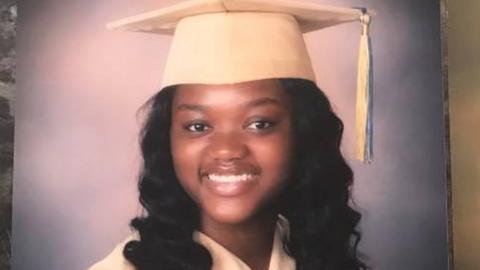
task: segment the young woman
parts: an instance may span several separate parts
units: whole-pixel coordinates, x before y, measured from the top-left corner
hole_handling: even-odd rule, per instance
[[[143,15],[138,19],[122,21],[121,24],[131,24],[138,31],[138,22],[146,22],[153,32],[163,31],[158,22],[163,17],[171,18],[176,14],[200,10],[208,15],[198,15],[195,11],[189,20],[182,19],[178,25],[170,54],[178,55],[169,60],[165,86],[148,102],[149,114],[142,133],[141,147],[144,164],[139,184],[140,200],[146,211],[145,215],[132,220],[131,225],[138,233],[117,246],[113,252],[90,269],[134,269],[143,270],[164,269],[241,270],[352,270],[367,269],[356,252],[360,235],[355,229],[361,215],[350,206],[350,190],[353,174],[339,151],[343,128],[342,123],[332,110],[328,100],[313,81],[311,72],[296,61],[278,61],[274,52],[270,62],[256,61],[258,57],[271,56],[275,48],[266,48],[276,40],[285,40],[283,29],[298,29],[297,21],[281,13],[238,12],[230,5],[236,1],[220,1],[218,9],[227,8],[228,12],[218,11],[211,0],[205,4],[203,0],[176,9]],[[253,33],[258,37],[249,44],[242,42],[235,51],[244,57],[255,55],[255,62],[230,61],[231,56],[222,51],[225,44],[238,44],[234,40]],[[287,41],[286,50],[279,50],[284,54],[291,54],[292,49],[304,50],[298,40]],[[207,38],[199,37],[197,27],[205,22]],[[239,30],[238,25],[244,26],[253,20],[258,29]],[[326,9],[340,15],[357,14],[349,11],[334,9]],[[235,25],[220,36],[212,27],[224,30],[225,26]],[[305,57],[306,52],[293,52],[297,56]],[[152,29],[152,15],[158,28]],[[261,38],[268,33],[268,41]]]

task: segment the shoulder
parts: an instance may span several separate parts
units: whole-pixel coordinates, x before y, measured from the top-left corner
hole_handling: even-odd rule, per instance
[[[135,270],[135,268],[123,255],[123,250],[125,246],[129,241],[138,239],[137,234],[132,234],[120,243],[116,245],[114,249],[107,256],[90,267],[88,270]]]

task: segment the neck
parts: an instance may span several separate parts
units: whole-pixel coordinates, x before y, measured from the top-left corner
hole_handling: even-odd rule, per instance
[[[201,231],[217,242],[244,262],[253,270],[264,270],[268,269],[273,245],[274,234],[276,226],[277,217],[277,213],[270,213],[239,224],[226,224],[217,222],[207,216],[202,216],[201,223]]]

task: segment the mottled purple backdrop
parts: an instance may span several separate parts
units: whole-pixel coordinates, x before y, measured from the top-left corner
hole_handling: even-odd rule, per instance
[[[140,209],[137,203],[136,179],[138,167],[137,137],[141,116],[135,114],[143,102],[159,88],[170,38],[144,34],[105,31],[105,22],[177,1],[145,0],[20,0],[18,24],[18,53],[13,214],[13,270],[72,270],[83,269],[104,256],[129,232],[128,222]],[[308,34],[306,38],[316,71],[319,85],[328,95],[346,126],[343,150],[355,172],[354,197],[363,214],[361,250],[370,257],[370,263],[376,270],[447,270],[446,182],[444,172],[443,128],[439,0],[316,0],[322,3],[352,6],[366,6],[377,11],[371,30],[374,53],[374,137],[375,159],[372,165],[364,165],[352,159],[354,146],[354,115],[356,70],[360,25],[353,23]]]

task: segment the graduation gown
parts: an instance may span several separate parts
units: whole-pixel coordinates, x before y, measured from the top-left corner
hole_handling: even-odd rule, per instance
[[[252,270],[249,266],[236,256],[211,238],[200,232],[196,231],[193,235],[193,240],[204,246],[211,254],[213,261],[213,265],[211,270]],[[269,270],[295,270],[295,263],[294,259],[286,254],[283,248],[282,238],[286,235],[288,235],[288,224],[286,220],[280,217],[276,227],[269,268]],[[125,244],[134,239],[137,239],[135,235],[131,235],[126,239],[115,247],[113,251],[106,257],[89,268],[88,270],[135,270],[135,267],[126,260],[123,255],[123,251]]]

